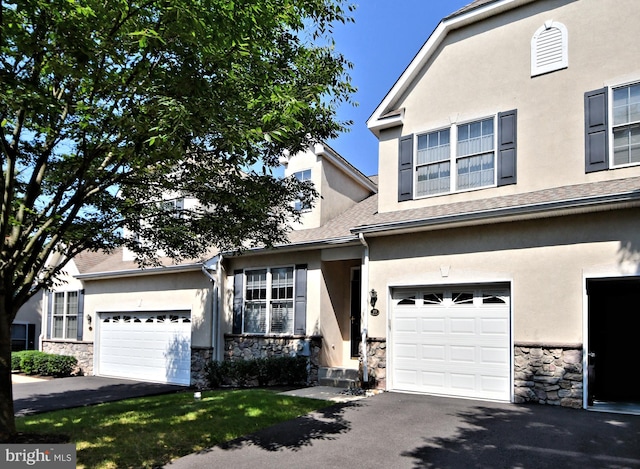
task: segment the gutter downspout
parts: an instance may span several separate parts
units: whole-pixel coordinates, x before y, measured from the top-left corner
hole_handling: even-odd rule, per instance
[[[362,349],[363,379],[363,384],[368,383],[369,379],[368,373],[367,352],[368,319],[367,308],[368,310],[368,295],[369,273],[369,246],[366,241],[363,233],[358,233],[358,237],[364,248],[364,252],[361,270],[361,292],[362,328],[361,332],[362,334],[361,345]]]
[[[212,345],[214,356],[216,360],[219,354],[219,296],[219,288],[220,282],[218,278],[211,274],[210,269],[206,264],[202,265],[201,269],[203,273],[210,281],[212,285],[212,331],[211,329],[212,337]],[[217,274],[219,273],[221,262],[221,256],[216,256],[215,261],[215,268],[211,269]]]

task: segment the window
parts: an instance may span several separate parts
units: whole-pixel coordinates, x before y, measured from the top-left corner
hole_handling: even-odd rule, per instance
[[[269,269],[249,270],[245,272],[246,282],[243,324],[243,333],[272,334],[293,334],[294,326],[294,267],[283,267]]]
[[[495,177],[495,146],[494,117],[477,121],[453,126],[452,128],[432,132],[417,136],[416,179],[416,193],[418,197],[451,192],[458,190],[465,190],[494,185]],[[456,143],[453,151],[450,139],[452,132],[456,137]],[[452,164],[455,168],[455,179],[451,174]]]
[[[297,172],[294,173],[294,177],[300,182],[311,181],[311,169],[306,170]],[[304,204],[301,200],[296,200],[294,204],[295,204],[295,209],[297,212],[310,210],[312,208],[308,204]]]
[[[640,82],[609,88],[607,87],[585,93],[585,173],[607,170],[611,168],[623,167],[640,164]]]
[[[460,124],[453,124],[450,128],[440,129],[417,135],[408,135],[400,137],[398,151],[398,202],[412,200],[416,197],[422,197],[486,187],[499,187],[517,183],[517,110],[505,111],[496,116]]]
[[[613,89],[613,102],[612,106],[613,126],[613,166],[627,165],[634,163],[640,163],[640,84],[631,85]]]
[[[457,153],[457,189],[461,190],[493,185],[494,181],[494,125],[493,118],[458,126]]]
[[[13,323],[11,326],[11,351],[17,351],[30,350],[34,349],[35,341],[35,324],[17,323]]]
[[[76,340],[78,337],[78,303],[79,295],[77,291],[69,292],[55,292],[52,297],[53,304],[52,305],[53,320],[52,327],[52,337],[60,339],[71,339]]]
[[[450,130],[446,129],[418,136],[417,143],[417,191],[418,195],[431,195],[450,191]]]

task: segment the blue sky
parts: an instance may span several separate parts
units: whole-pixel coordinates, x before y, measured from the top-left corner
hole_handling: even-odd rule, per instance
[[[350,132],[341,134],[338,138],[327,142],[334,149],[366,175],[375,175],[378,171],[378,153],[377,138],[366,128],[366,121],[425,42],[443,17],[448,16],[472,0],[360,0],[354,13],[355,23],[337,27],[334,34],[337,50],[355,65],[351,73],[352,83],[359,89],[353,98],[360,105],[355,108],[349,105],[343,105],[337,114],[340,119],[354,121]]]

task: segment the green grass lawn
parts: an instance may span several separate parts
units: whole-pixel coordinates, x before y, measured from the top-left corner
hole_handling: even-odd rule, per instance
[[[202,392],[202,400],[195,400],[192,392],[188,392],[128,400],[17,418],[18,431],[34,433],[60,433],[68,435],[77,448],[77,468],[109,468],[152,467],[165,464],[174,459],[250,433],[273,424],[300,416],[331,404],[327,401],[279,395],[276,391],[261,389],[244,390],[225,390]]]

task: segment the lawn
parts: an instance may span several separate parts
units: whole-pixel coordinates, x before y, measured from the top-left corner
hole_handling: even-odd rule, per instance
[[[18,432],[59,433],[68,435],[77,448],[77,467],[109,469],[114,468],[149,468],[165,464],[174,459],[256,431],[279,422],[297,417],[331,404],[327,401],[279,395],[276,391],[263,389],[225,390],[203,392],[201,400],[196,400],[192,392],[180,393],[133,399],[93,406],[58,411],[17,418]]]

